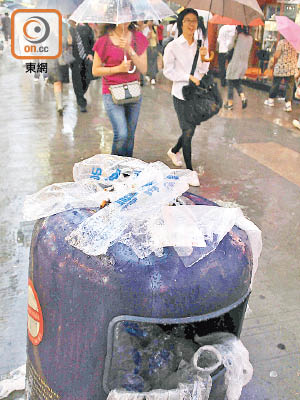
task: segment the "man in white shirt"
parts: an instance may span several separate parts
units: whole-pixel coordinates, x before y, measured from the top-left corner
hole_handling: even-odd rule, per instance
[[[218,52],[219,74],[220,79],[221,81],[221,85],[224,87],[226,84],[226,64],[228,51],[233,47],[235,34],[236,34],[236,26],[234,25],[223,25],[219,30],[218,36],[217,40],[219,48]]]

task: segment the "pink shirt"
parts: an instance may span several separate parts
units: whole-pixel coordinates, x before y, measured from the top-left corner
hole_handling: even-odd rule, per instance
[[[124,59],[124,50],[114,45],[111,40],[108,34],[106,34],[98,39],[94,46],[93,50],[96,51],[102,62],[104,66],[109,67],[113,67],[121,64]],[[139,79],[141,73],[137,72],[130,74],[126,73],[122,73],[104,76],[102,78],[102,94],[110,94],[109,86],[134,81]],[[132,39],[131,46],[135,51],[139,55],[143,54],[148,46],[148,41],[146,37],[140,32],[132,32]],[[130,60],[130,57],[127,53],[127,59]]]

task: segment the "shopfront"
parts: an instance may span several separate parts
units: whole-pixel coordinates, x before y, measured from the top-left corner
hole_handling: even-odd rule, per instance
[[[251,33],[253,37],[253,45],[249,59],[249,67],[246,73],[246,78],[253,81],[259,81],[266,82],[272,80],[272,71],[268,70],[268,61],[275,51],[277,43],[280,38],[277,28],[275,16],[278,15],[283,15],[288,17],[292,20],[300,25],[300,5],[298,0],[284,0],[280,1],[268,0],[258,0],[258,2],[264,12],[265,22],[264,26],[251,27]],[[219,26],[209,24],[209,39],[211,50],[217,50],[216,42]],[[213,69],[217,71],[218,67],[217,57],[216,57],[213,64]]]

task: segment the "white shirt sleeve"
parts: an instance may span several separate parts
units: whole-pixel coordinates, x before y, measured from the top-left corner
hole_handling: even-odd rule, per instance
[[[175,65],[176,59],[173,52],[172,46],[168,45],[165,49],[163,59],[164,64],[163,73],[166,78],[174,82],[178,82],[189,81],[190,74],[188,73],[184,73],[177,71]]]

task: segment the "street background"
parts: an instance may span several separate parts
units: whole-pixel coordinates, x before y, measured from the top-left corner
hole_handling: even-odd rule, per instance
[[[221,111],[217,116],[198,127],[193,140],[193,163],[203,171],[200,188],[191,188],[192,192],[223,204],[241,207],[244,213],[263,231],[263,249],[242,333],[241,339],[249,351],[254,370],[254,379],[243,391],[242,400],[294,400],[300,398],[300,293],[299,289],[300,227],[300,132],[292,127],[291,120],[300,116],[300,105],[294,104],[293,113],[284,113],[283,108],[284,102],[277,99],[275,108],[266,108],[263,103],[268,93],[245,87],[245,91],[249,101],[248,109],[242,110],[239,99],[235,98],[234,111]],[[0,214],[0,376],[26,363],[27,278],[29,249],[34,222],[22,222],[22,209],[25,196],[55,182],[72,181],[72,168],[74,163],[100,153],[110,153],[112,139],[112,130],[101,101],[100,80],[93,81],[88,92],[88,113],[82,115],[77,108],[72,85],[65,85],[64,92],[65,111],[63,117],[57,116],[52,86],[45,84],[41,78],[39,82],[34,82],[33,75],[26,73],[21,61],[12,58],[7,47],[0,57],[0,141],[1,207]],[[136,135],[134,156],[148,162],[159,160],[172,167],[166,154],[168,149],[176,142],[180,132],[170,93],[170,84],[160,76],[155,87],[143,87],[143,104]]]

